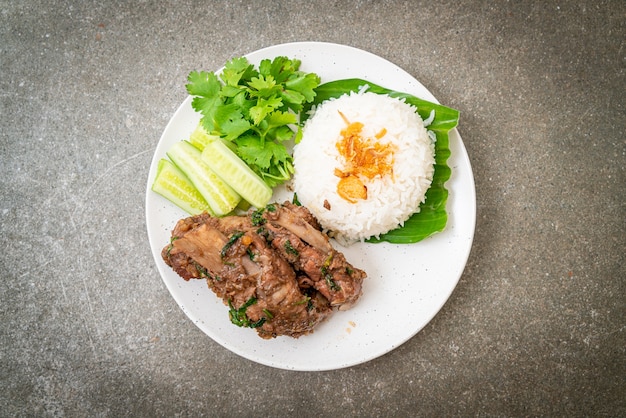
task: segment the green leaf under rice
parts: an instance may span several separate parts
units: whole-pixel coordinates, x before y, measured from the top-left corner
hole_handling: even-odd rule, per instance
[[[312,106],[320,104],[326,100],[339,97],[352,91],[356,92],[368,85],[367,91],[403,99],[408,103],[415,106],[422,119],[427,119],[433,109],[436,113],[433,120],[427,128],[435,133],[437,139],[435,145],[435,168],[431,186],[426,193],[425,202],[420,205],[420,211],[412,216],[405,222],[404,226],[383,234],[378,238],[370,238],[367,242],[373,243],[386,242],[402,244],[415,243],[445,229],[447,222],[446,205],[448,194],[445,184],[450,177],[451,170],[447,163],[450,153],[448,132],[457,126],[459,118],[458,110],[420,99],[410,94],[395,91],[382,87],[361,79],[344,79],[322,84],[315,89],[316,96],[313,102],[307,105],[302,113],[302,123],[308,118],[308,112]]]

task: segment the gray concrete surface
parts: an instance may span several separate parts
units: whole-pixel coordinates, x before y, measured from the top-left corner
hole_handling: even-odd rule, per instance
[[[0,276],[0,416],[626,416],[625,290],[626,208],[625,71],[626,3],[622,1],[436,1],[283,2],[277,1],[164,2],[48,1],[0,1]],[[466,269],[450,300],[423,331],[389,354],[356,367],[328,372],[290,372],[259,365],[229,352],[204,335],[176,305],[157,273],[148,245],[144,213],[146,179],[152,153],[164,127],[185,96],[184,83],[190,70],[219,68],[227,59],[275,44],[293,41],[329,41],[363,48],[398,64],[420,80],[440,101],[461,111],[460,130],[473,165],[477,192],[476,237]]]

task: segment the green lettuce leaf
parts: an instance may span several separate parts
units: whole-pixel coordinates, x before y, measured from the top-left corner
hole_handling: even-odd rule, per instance
[[[301,116],[303,122],[308,118],[311,107],[320,104],[324,101],[354,91],[358,91],[365,85],[369,86],[367,91],[403,99],[408,103],[415,106],[420,116],[425,120],[430,116],[432,110],[435,110],[434,119],[426,129],[434,132],[437,139],[435,145],[435,167],[433,179],[431,186],[427,192],[425,202],[421,204],[419,212],[413,215],[405,222],[404,226],[391,231],[376,238],[368,239],[370,243],[387,242],[401,244],[415,243],[445,229],[448,216],[446,210],[448,191],[445,185],[451,174],[451,170],[447,163],[450,153],[448,132],[457,126],[459,118],[458,110],[427,101],[406,93],[391,90],[361,79],[345,79],[322,84],[315,89],[316,95],[312,103],[306,104]]]

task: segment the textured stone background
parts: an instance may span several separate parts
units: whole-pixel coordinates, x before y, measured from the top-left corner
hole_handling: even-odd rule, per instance
[[[442,1],[276,2],[47,1],[0,1],[0,416],[357,416],[626,416],[625,292],[626,210],[625,69],[626,3],[622,1]],[[170,117],[185,97],[184,83],[190,70],[220,68],[226,60],[270,45],[293,41],[330,41],[365,49],[398,64],[422,82],[440,101],[461,111],[460,131],[473,165],[477,195],[476,235],[466,270],[448,303],[423,331],[389,354],[356,367],[328,372],[290,372],[261,366],[229,352],[204,335],[178,307],[160,279],[149,250],[144,215],[147,174],[154,147]]]

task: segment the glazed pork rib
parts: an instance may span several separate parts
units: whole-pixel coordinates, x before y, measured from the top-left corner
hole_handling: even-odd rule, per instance
[[[271,338],[281,335],[296,337],[312,332],[315,326],[329,316],[334,308],[346,309],[354,304],[361,295],[361,283],[367,274],[349,264],[342,254],[334,249],[311,213],[305,208],[286,202],[282,205],[272,204],[261,210],[249,212],[246,216],[230,216],[218,218],[203,214],[179,220],[172,232],[171,243],[162,250],[162,258],[182,279],[205,279],[210,289],[228,305],[230,318],[234,324],[254,328],[262,338]]]
[[[314,217],[306,208],[285,203],[274,211],[265,212],[266,226],[272,238],[272,245],[282,257],[288,260],[293,266],[295,270],[303,273],[310,279],[313,287],[321,293],[329,301],[331,305],[342,310],[348,309],[357,301],[361,294],[361,283],[365,275],[363,271],[356,269],[347,262],[344,255],[334,249]]]

